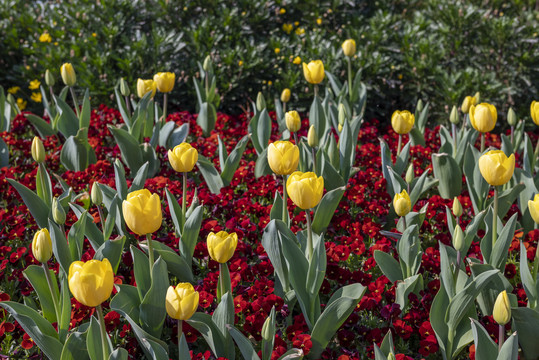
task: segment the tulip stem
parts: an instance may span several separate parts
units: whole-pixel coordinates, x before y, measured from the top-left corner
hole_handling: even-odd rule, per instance
[[[105,325],[103,313],[101,304],[97,306],[98,317],[100,325],[102,343],[103,351],[103,359],[108,359],[110,354],[110,351],[108,342],[108,338]]]
[[[53,302],[53,306],[54,306],[57,323],[60,323],[60,314],[59,309],[58,298],[53,290],[53,285],[49,270],[49,269],[46,264],[47,263],[42,263],[42,265],[47,283],[50,291]]]
[[[458,273],[460,265],[461,259],[461,254],[460,250],[457,250],[456,266],[455,269],[455,282],[458,278]]]
[[[453,145],[453,156],[455,156],[457,151],[457,137],[456,124],[452,123],[452,131]]]
[[[223,263],[219,263],[219,283],[218,281],[219,290],[217,293],[218,302],[220,302],[221,299],[224,294],[225,290],[225,287],[223,273]]]
[[[314,93],[315,97],[318,97],[319,89],[317,84],[315,84],[314,87]]]
[[[311,148],[311,149],[313,164],[313,171],[315,174],[319,174],[317,172],[316,160],[316,156],[314,147]]]
[[[515,126],[511,125],[511,144],[514,148],[514,127]]]
[[[505,333],[504,325],[499,325],[499,341],[498,348],[499,352],[501,351],[504,341],[504,331]]]
[[[131,108],[129,98],[128,96],[125,96],[125,101],[127,109],[128,115],[131,116]]]
[[[74,106],[76,113],[77,117],[80,117],[79,110],[78,102],[76,96],[75,92],[73,88],[74,87],[69,87],[72,97],[73,98]]]
[[[152,280],[152,271],[154,263],[154,258],[152,242],[152,236],[149,232],[148,234],[146,234],[148,245],[149,264],[150,266],[150,276]]]
[[[310,209],[305,209],[307,224],[308,240],[307,244],[308,254],[308,259],[309,263],[312,261],[313,251],[312,226],[311,223],[310,213]]]
[[[282,214],[283,222],[285,222],[288,226],[288,218],[287,199],[286,180],[286,175],[283,175],[283,195]]]
[[[295,145],[299,147],[299,143],[297,135],[296,131],[295,133],[294,131],[293,136],[295,141]]]
[[[498,191],[496,186],[494,186],[494,195],[493,214],[493,218],[492,229],[493,233],[492,238],[492,248],[494,248],[494,246],[497,240],[497,230],[498,210]]]
[[[287,104],[285,101],[283,104],[283,114],[286,114]]]
[[[531,171],[533,172],[535,168],[535,164],[538,156],[539,156],[539,139],[538,139],[533,156],[531,163]]]
[[[352,94],[353,90],[352,77],[352,70],[351,61],[350,57],[347,56],[348,70],[348,79],[349,97],[351,105],[353,101]]]
[[[102,229],[103,234],[105,230],[104,229],[104,218],[102,210],[100,205],[96,205],[97,207],[100,219],[100,220],[101,225]]]
[[[178,344],[179,358],[177,359],[181,360],[181,340],[183,332],[183,321],[178,319],[178,335],[177,333],[178,339]]]
[[[163,113],[162,120],[162,124],[166,123],[167,113],[168,94],[169,93],[164,93],[163,102],[164,102],[163,107]]]
[[[480,135],[481,141],[481,152],[482,154],[485,148],[485,133],[481,133],[481,137]]]
[[[398,139],[397,156],[399,156],[401,151],[402,145],[402,136],[400,133]]]
[[[187,172],[183,172],[183,184],[182,203],[182,221],[181,226],[182,236],[183,234],[184,227],[186,220],[186,205],[187,185]]]

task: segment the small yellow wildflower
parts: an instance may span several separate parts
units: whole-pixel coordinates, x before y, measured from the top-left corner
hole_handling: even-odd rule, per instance
[[[240,67],[243,66],[243,62],[241,59],[238,63],[238,67],[239,65]]]
[[[319,17],[316,21],[317,24],[320,25],[322,24],[322,19],[320,18]]]
[[[45,32],[44,33],[40,35],[39,40],[41,42],[46,42],[50,43],[52,40],[52,38],[49,33]]]
[[[8,89],[8,93],[12,94],[16,94],[20,89],[20,87],[18,86],[13,86],[15,87],[11,87]]]
[[[288,34],[290,34],[293,29],[293,25],[289,23],[284,23],[282,27],[283,31],[284,31]]]
[[[34,90],[39,88],[40,84],[41,84],[39,80],[36,79],[36,80],[31,81],[29,87],[30,90]]]
[[[17,101],[17,105],[18,107],[21,111],[25,109],[27,105],[27,101],[23,100],[22,98],[18,98]]]
[[[298,56],[296,56],[293,61],[293,64],[297,65],[301,64],[301,60],[302,61],[300,57]]]
[[[295,31],[296,34],[299,35],[303,35],[305,33],[305,29],[303,28],[297,28]]]
[[[286,9],[285,8],[281,8],[279,11],[279,12],[281,15],[286,13]]]
[[[274,50],[275,54],[279,54],[280,52],[280,48],[275,48]]]
[[[33,92],[31,96],[31,100],[35,102],[40,103],[42,102],[42,94],[37,92]]]
[[[92,33],[92,37],[95,37],[93,38],[97,37],[97,33],[93,32],[95,33]]]
[[[294,22],[294,25],[297,27],[299,25],[299,21],[295,21],[297,22]]]

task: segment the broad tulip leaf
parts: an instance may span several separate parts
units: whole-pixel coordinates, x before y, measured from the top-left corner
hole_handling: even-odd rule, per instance
[[[485,287],[477,297],[477,302],[480,307],[481,311],[484,315],[491,315],[494,304],[499,293],[505,290],[510,294],[513,289],[513,287],[505,277],[503,273],[500,272],[493,277],[491,282],[487,285]],[[483,264],[475,263],[469,265],[473,278],[475,278],[480,274],[490,270],[495,270],[496,268],[489,264]]]
[[[293,348],[282,355],[278,360],[288,360],[303,359],[304,355],[304,354],[303,350],[299,349]]]
[[[324,195],[319,204],[317,208],[315,213],[314,218],[312,225],[312,229],[315,233],[320,234],[325,231],[330,222],[333,217],[335,211],[344,193],[346,187],[341,187],[333,190],[329,191]]]
[[[9,149],[7,145],[2,138],[1,140],[0,138],[0,168],[4,167],[9,166]]]
[[[125,200],[127,197],[127,184],[125,174],[125,169],[121,162],[117,160],[114,163],[115,181],[116,191],[122,200]]]
[[[160,256],[152,267],[151,287],[149,288],[142,301],[140,307],[140,322],[144,330],[155,337],[160,338],[166,316],[165,301],[167,291],[169,284],[167,266],[164,260]]]
[[[261,242],[273,266],[274,270],[282,285],[285,292],[290,291],[288,268],[282,249],[283,243],[282,237],[287,237],[291,240],[289,242],[294,243],[295,236],[293,232],[289,229],[285,223],[279,220],[272,220],[266,227],[263,233]]]
[[[58,324],[60,341],[64,343],[68,333],[69,329],[71,320],[71,300],[68,280],[66,275],[61,278],[61,287],[59,303],[59,313],[60,319]]]
[[[75,261],[80,260],[83,252],[84,241],[84,237],[86,221],[85,217],[81,217],[72,225],[68,233],[68,242],[71,258]]]
[[[115,285],[118,292],[112,299],[110,303],[110,308],[118,312],[123,311],[121,312],[128,314],[138,325],[140,317],[140,300],[137,288],[133,286],[124,284]]]
[[[109,360],[104,358],[103,353],[103,344],[101,336],[100,324],[96,318],[93,315],[90,320],[90,326],[88,329],[86,341],[87,349],[88,354],[91,360]],[[112,344],[110,343],[110,339],[107,335],[108,344],[105,346],[109,346],[109,349],[112,349]]]
[[[221,298],[220,302],[213,314],[212,317],[213,322],[215,323],[227,342],[231,341],[227,328],[228,325],[233,325],[235,316],[234,305],[232,297],[230,292],[226,292]]]
[[[259,154],[255,164],[255,177],[258,178],[262,176],[272,174],[272,171],[269,165],[267,158],[267,152],[268,148],[266,147]]]
[[[515,231],[516,226],[516,222],[518,214],[514,214],[508,221],[500,233],[493,248],[489,263],[501,271],[505,271],[505,266],[507,259],[508,254],[508,250],[511,244]]]
[[[152,244],[155,254],[161,257],[166,263],[168,271],[169,271],[181,281],[194,283],[194,278],[192,272],[191,266],[187,263],[185,259],[179,255],[172,249],[166,245],[158,241],[153,241]]]
[[[228,330],[230,334],[234,340],[240,351],[242,355],[245,360],[261,360],[257,353],[254,349],[252,344],[250,340],[246,338],[243,334],[232,325],[228,325]]]
[[[128,360],[129,356],[129,355],[128,351],[123,348],[117,348],[111,353],[108,360]]]
[[[379,250],[374,250],[374,257],[378,265],[382,271],[385,276],[393,283],[399,280],[403,280],[402,272],[399,263],[391,255]]]
[[[49,136],[54,135],[57,133],[53,128],[51,124],[50,124],[40,117],[33,114],[25,114],[25,116],[30,123],[34,126],[40,136],[40,137],[45,138]]]
[[[60,229],[58,225],[49,219],[49,224],[48,226],[52,242],[53,248],[53,252],[63,271],[67,274],[69,273],[69,268],[73,260],[71,257],[71,253],[64,232]]]
[[[134,175],[143,164],[143,158],[142,151],[137,140],[130,134],[126,130],[112,126],[108,126],[109,130],[114,137],[121,151],[123,160]]]
[[[198,114],[197,120],[197,124],[202,128],[204,136],[209,136],[211,132],[215,127],[217,117],[216,110],[213,104],[207,102],[203,102],[205,103],[200,104],[200,110]]]
[[[185,123],[180,126],[175,128],[170,135],[168,139],[167,146],[167,148],[173,149],[176,146],[182,143],[186,140],[189,133],[189,123]]]
[[[538,304],[538,294],[539,282],[533,278],[532,274],[529,268],[527,258],[527,251],[524,245],[521,240],[520,245],[520,275],[522,282],[522,284],[528,298],[528,304],[530,308],[535,309]]]
[[[421,274],[417,274],[397,283],[397,286],[395,294],[396,299],[395,303],[399,304],[401,309],[405,309],[408,304],[408,297],[410,293],[418,294],[423,288],[423,279]]]
[[[221,166],[223,166],[221,176],[222,177],[224,186],[228,186],[232,180],[233,176],[239,165],[242,156],[248,143],[249,137],[250,136],[246,135],[236,144],[236,146],[230,154],[226,159],[224,163],[221,163]]]
[[[67,103],[60,97],[54,97],[56,104],[58,112],[60,115],[56,125],[59,131],[67,138],[71,136],[76,136],[80,128],[79,125],[79,120],[75,113]]]
[[[151,286],[150,268],[148,258],[142,251],[132,245],[130,249],[133,260],[133,265],[134,273],[140,300],[142,302],[146,294],[149,290]]]
[[[220,330],[213,321],[211,316],[207,314],[197,312],[186,322],[201,333],[209,346],[211,350],[216,357],[224,357],[230,359],[234,359],[234,347],[228,347],[224,337]]]
[[[23,272],[24,275],[28,280],[36,292],[40,302],[44,317],[51,323],[57,322],[53,301],[45,276],[44,270],[42,266],[33,265],[29,265]],[[54,286],[58,282],[53,271],[49,270],[56,298],[59,298],[58,285]]]
[[[170,121],[171,122],[166,122],[161,128],[159,132],[159,143],[158,141],[159,146],[164,147],[166,148],[168,143],[169,138],[176,126],[174,122]]]
[[[525,359],[535,359],[539,358],[539,341],[537,341],[537,335],[539,332],[539,311],[519,306],[518,308],[512,308],[512,318],[519,338],[518,340],[521,346]]]
[[[126,238],[122,236],[114,239],[110,239],[104,242],[96,251],[94,258],[101,261],[105,258],[108,259],[112,267],[114,273],[116,273],[121,260],[121,258]]]
[[[180,205],[173,194],[169,190],[166,186],[165,192],[170,213],[172,219],[175,227],[176,236],[181,237],[182,233],[181,225],[183,221],[182,209]]]
[[[63,145],[60,155],[60,159],[63,165],[68,169],[74,171],[83,171],[91,164],[95,163],[97,159],[93,148],[88,144],[87,129],[80,129],[75,136],[70,136]]]
[[[127,109],[127,105],[124,98],[121,94],[118,86],[115,86],[114,90],[115,96],[117,103],[117,105],[123,120],[130,129],[131,126],[131,117],[130,117]],[[135,115],[134,113],[133,116]]]
[[[179,358],[184,359],[192,359],[190,353],[189,348],[187,343],[186,338],[184,333],[182,333],[179,346]]]
[[[287,224],[287,226],[290,222],[290,218],[289,213],[287,208],[285,212],[285,217],[287,217],[283,219],[283,200],[278,190],[275,192],[274,201],[272,207],[270,211],[270,219],[273,220],[281,220]]]
[[[496,343],[491,339],[488,333],[480,323],[476,319],[471,319],[471,324],[473,333],[476,352],[475,353],[475,360],[490,360],[495,359],[498,355],[498,347]]]
[[[324,186],[327,191],[330,191],[342,187],[346,186],[345,182],[334,166],[330,163],[328,156],[323,152],[319,151],[321,155],[319,166],[317,169],[318,172],[317,175],[322,175],[324,179]]]
[[[37,225],[41,228],[44,228],[48,226],[48,221],[50,209],[42,199],[35,193],[31,190],[25,186],[12,179],[7,178],[7,180],[17,191],[23,200],[28,209],[36,221]]]
[[[84,95],[82,107],[80,113],[79,124],[79,128],[89,128],[90,124],[91,111],[89,95],[89,89],[87,88]]]
[[[186,215],[187,217],[184,227],[182,237],[180,240],[179,246],[182,257],[186,260],[188,266],[191,266],[192,259],[197,242],[203,218],[204,209],[202,205],[198,205],[189,215],[189,211]]]
[[[518,341],[518,337],[515,331],[504,343],[498,355],[497,360],[519,360]]]
[[[310,108],[309,115],[309,126],[314,125],[316,133],[320,146],[324,146],[325,140],[326,131],[328,131],[326,124],[327,124],[324,109],[322,105],[318,96],[315,96]]]
[[[83,207],[79,205],[74,203],[70,203],[71,208],[79,219],[83,218],[85,222],[84,228],[85,234],[88,239],[94,250],[96,250],[104,243],[103,235],[94,222],[93,218]]]
[[[199,154],[197,164],[200,171],[205,180],[208,187],[213,194],[219,194],[221,189],[224,185],[222,179],[220,175],[210,160]]]
[[[60,360],[89,360],[90,358],[87,351],[86,341],[87,333],[85,332],[80,332],[76,331],[78,332],[74,332],[69,336],[64,344]]]
[[[454,159],[448,153],[432,154],[432,161],[434,177],[438,180],[438,189],[441,197],[445,199],[452,199],[461,194],[462,186],[462,173],[460,167]]]

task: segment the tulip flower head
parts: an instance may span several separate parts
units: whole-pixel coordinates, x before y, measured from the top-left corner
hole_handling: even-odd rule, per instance
[[[391,119],[391,123],[393,128],[395,132],[401,135],[409,133],[414,125],[415,121],[415,116],[407,110],[402,111],[396,110],[392,115]]]
[[[110,297],[113,288],[114,280],[114,275],[111,264],[107,258],[104,258],[103,261],[95,260],[91,260],[86,262],[76,261],[70,265],[68,278],[69,284],[69,288],[74,297],[81,303],[90,307],[95,307],[99,305]]]
[[[122,205],[123,215],[127,226],[135,233],[139,235],[143,235],[155,232],[160,228],[162,221],[162,213],[160,199],[157,194],[151,194],[149,190],[145,189],[141,189],[130,193],[127,195],[127,199],[123,201]]]
[[[166,311],[171,318],[179,320],[186,320],[190,319],[198,307],[199,303],[199,294],[190,283],[179,283],[176,287],[170,286],[167,291],[166,298]]]
[[[321,60],[315,60],[308,63],[310,64],[303,63],[303,68],[304,76],[307,81],[312,84],[318,84],[322,82],[325,76],[324,65]]]
[[[188,172],[192,171],[195,165],[198,160],[198,151],[188,143],[182,143],[176,146],[175,146],[173,150],[168,150],[168,158],[171,165],[175,171],[180,172]]]
[[[268,148],[268,162],[273,172],[278,175],[288,175],[294,172],[297,168],[299,161],[299,148],[291,142],[287,141],[277,141],[270,144]]]
[[[531,105],[530,106],[530,114],[533,121],[536,125],[539,125],[539,101],[532,101]]]
[[[324,187],[324,180],[322,176],[317,177],[314,172],[307,172],[305,173],[297,171],[290,175],[287,181],[286,187],[288,195],[295,205],[304,210],[313,208],[318,205],[322,198]]]
[[[493,130],[495,126],[497,119],[497,111],[494,105],[486,103],[482,103],[476,106],[471,104],[469,112],[470,120],[473,127],[478,131],[482,133],[489,132]]]
[[[528,201],[528,208],[530,212],[531,216],[535,222],[535,223],[539,224],[539,194],[535,194],[533,201],[531,200]]]
[[[285,103],[289,102],[291,96],[291,92],[289,88],[285,88],[282,92],[280,98],[283,103]]]
[[[221,231],[217,233],[210,232],[207,237],[207,246],[210,257],[214,260],[220,263],[226,263],[233,255],[237,246],[238,241],[238,237],[236,233],[228,233],[224,231]]]
[[[153,80],[155,83],[158,90],[163,93],[167,93],[172,91],[174,86],[175,80],[175,74],[171,72],[158,72],[158,73],[154,75]]]
[[[346,39],[342,44],[342,49],[345,56],[350,57],[354,56],[356,52],[356,44],[355,40],[351,39]]]
[[[466,114],[467,113],[469,112],[471,106],[476,104],[477,102],[477,98],[473,96],[466,96],[462,103],[461,108],[462,112]]]
[[[151,92],[152,99],[155,95],[157,88],[157,86],[154,80],[150,79],[145,80],[139,78],[137,81],[137,94],[139,98],[143,98],[148,92]]]
[[[298,112],[294,110],[285,113],[285,120],[287,128],[290,132],[297,132],[301,127],[301,119]]]
[[[395,194],[393,201],[393,205],[398,216],[404,216],[408,214],[411,210],[411,200],[409,196],[407,191],[405,189],[400,193]]]
[[[308,140],[308,144],[310,147],[314,147],[318,146],[318,139],[315,127],[314,125],[311,125],[308,131],[307,140]]]
[[[479,169],[483,177],[490,185],[495,186],[504,185],[510,180],[513,175],[515,164],[515,157],[512,153],[510,157],[507,157],[503,151],[499,150],[492,150],[481,156],[478,161]]]
[[[61,67],[61,76],[63,81],[65,85],[71,87],[75,85],[76,81],[76,75],[73,67],[71,63],[64,63]]]
[[[505,290],[499,294],[494,304],[493,313],[493,317],[496,322],[500,325],[506,325],[511,319],[511,306],[506,292]]]
[[[39,137],[35,136],[32,142],[31,149],[31,154],[33,159],[38,163],[42,163],[45,159],[45,150],[42,142]]]
[[[42,263],[46,263],[52,255],[52,243],[51,238],[49,232],[47,228],[43,228],[35,233],[32,243],[32,253],[35,259]]]

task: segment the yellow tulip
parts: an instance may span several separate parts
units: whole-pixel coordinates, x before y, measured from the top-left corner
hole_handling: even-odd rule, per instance
[[[471,106],[476,104],[477,100],[476,97],[468,96],[466,96],[462,103],[461,108],[462,112],[466,114],[467,113],[469,112]]]
[[[76,74],[73,67],[71,63],[64,63],[61,67],[61,76],[64,83],[66,85],[70,87],[74,86],[76,82]]]
[[[313,208],[318,205],[322,197],[324,188],[324,180],[322,176],[318,177],[314,172],[308,172],[304,173],[297,171],[292,173],[288,179],[286,184],[287,192],[290,198],[294,203],[294,204],[302,209],[308,209]]]
[[[175,74],[171,72],[158,72],[158,73],[154,75],[153,79],[155,83],[158,90],[163,93],[167,93],[172,91],[174,86],[175,80]]]
[[[285,103],[289,102],[291,96],[291,92],[289,88],[286,88],[282,91],[281,96],[281,100],[284,104]]]
[[[505,290],[499,294],[495,302],[493,310],[493,317],[497,324],[502,325],[502,326],[506,324],[510,321],[511,317],[511,306],[508,298],[507,293]]]
[[[351,57],[355,55],[356,51],[356,44],[355,40],[351,39],[346,39],[342,44],[342,49],[345,56]]]
[[[95,307],[99,305],[110,297],[113,288],[114,280],[114,275],[111,264],[107,258],[104,258],[103,261],[95,260],[91,260],[85,263],[77,260],[70,265],[68,278],[69,284],[69,288],[74,297],[81,303],[90,307]]]
[[[411,210],[411,200],[406,190],[405,189],[400,193],[395,194],[393,201],[393,205],[396,213],[399,216],[404,216],[408,214]]]
[[[312,84],[318,84],[322,82],[325,76],[323,61],[319,60],[309,62],[309,64],[303,63],[303,68],[304,76],[307,81]]]
[[[179,283],[176,287],[170,286],[167,291],[166,298],[166,311],[171,318],[179,320],[186,320],[190,319],[197,309],[199,304],[199,294],[190,283]]]
[[[180,172],[191,172],[198,159],[198,151],[194,148],[188,143],[182,143],[173,148],[172,152],[170,149],[168,152],[168,158],[171,165],[175,171]]]
[[[32,243],[32,252],[35,259],[42,263],[46,263],[52,255],[52,243],[51,238],[49,232],[47,228],[43,228],[35,233]]]
[[[510,157],[507,157],[503,151],[499,150],[492,150],[481,156],[478,163],[480,172],[486,181],[491,185],[496,186],[503,185],[509,181],[513,174],[515,166],[515,157],[512,153]]]
[[[285,120],[287,128],[290,132],[296,132],[300,129],[301,125],[301,119],[298,112],[294,110],[293,111],[289,111],[285,113]]]
[[[478,131],[483,133],[492,131],[494,129],[497,119],[497,112],[495,106],[487,103],[482,103],[476,106],[471,104],[469,112],[470,120],[473,127]]]
[[[536,194],[534,197],[533,201],[531,200],[528,201],[528,208],[533,219],[538,225],[539,223],[539,194]]]
[[[233,255],[237,246],[238,240],[237,234],[235,232],[230,234],[224,231],[221,231],[217,233],[210,232],[207,237],[207,246],[210,257],[214,260],[220,263],[226,263]]]
[[[308,131],[307,140],[308,140],[308,144],[311,148],[312,147],[318,146],[318,140],[315,127],[313,126],[315,125],[311,125]]]
[[[160,199],[157,194],[151,194],[149,190],[145,189],[141,189],[128,194],[122,205],[124,219],[128,227],[135,233],[139,235],[143,235],[155,232],[160,228],[162,221],[162,213]]]
[[[38,163],[42,163],[45,159],[45,150],[42,142],[37,136],[33,139],[31,147],[31,154],[33,159]]]
[[[151,97],[153,98],[154,97],[156,92],[157,86],[154,80],[151,79],[145,80],[139,78],[137,81],[137,93],[139,97],[140,98],[145,97],[143,96],[147,94],[145,93],[151,92]]]
[[[396,133],[401,134],[405,134],[409,133],[414,125],[415,121],[415,116],[407,110],[402,111],[396,110],[392,115],[391,119],[391,123],[393,128]]]
[[[287,141],[277,141],[270,144],[268,148],[268,152],[267,156],[269,165],[273,172],[278,175],[288,175],[294,172],[297,168],[299,161],[299,148],[291,142]]]
[[[539,101],[532,101],[531,105],[530,106],[530,111],[531,117],[533,121],[536,125],[539,125]]]

